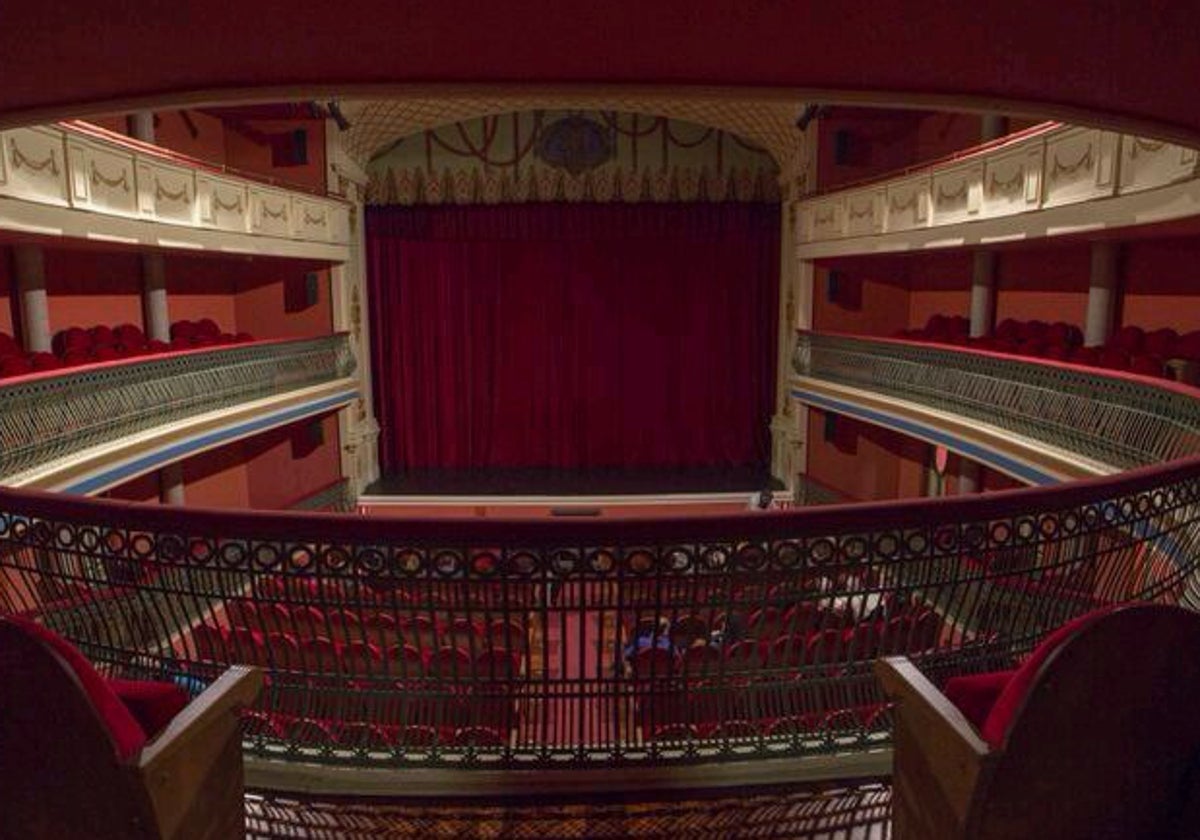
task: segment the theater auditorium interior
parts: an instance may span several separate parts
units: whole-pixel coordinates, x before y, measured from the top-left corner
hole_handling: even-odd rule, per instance
[[[459,837],[1127,838],[1200,836],[1200,148],[1196,4],[699,2],[286,4],[46,4],[4,11],[0,61],[0,838]]]

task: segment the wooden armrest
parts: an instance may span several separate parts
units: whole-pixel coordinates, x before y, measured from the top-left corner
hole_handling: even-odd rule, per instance
[[[980,736],[958,708],[922,673],[904,655],[879,659],[875,664],[876,674],[887,696],[901,707],[902,713],[921,721],[937,721],[944,738],[966,757],[977,760],[984,758],[991,753],[991,748]]]
[[[178,750],[185,749],[198,738],[215,722],[254,702],[261,691],[264,677],[259,669],[233,665],[228,669],[175,717],[154,740],[146,745],[141,752],[137,765],[144,772],[152,771],[156,765],[169,761]]]
[[[903,826],[902,836],[945,839],[969,836],[968,819],[973,801],[986,784],[998,755],[978,734],[962,714],[905,656],[877,660],[874,670],[888,698],[895,701],[894,804],[897,826]]]

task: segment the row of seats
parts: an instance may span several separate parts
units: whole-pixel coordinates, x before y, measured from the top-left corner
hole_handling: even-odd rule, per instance
[[[381,724],[364,721],[344,721],[250,711],[244,713],[246,737],[288,740],[305,746],[380,749],[408,748],[427,749],[437,746],[470,747],[501,747],[510,742],[510,732],[491,726],[463,726],[416,724]]]
[[[851,661],[870,660],[882,655],[924,651],[938,647],[943,631],[942,619],[933,611],[927,609],[919,613],[860,622],[851,627],[801,631],[787,631],[775,636],[742,639],[727,645],[707,643],[694,644],[681,650],[659,645],[642,647],[630,656],[629,663],[635,678],[643,679],[673,675],[677,673],[700,674],[727,671],[752,671],[764,668],[794,668],[810,665],[838,666]]]
[[[869,704],[852,708],[777,717],[717,719],[705,719],[704,703],[701,703],[690,716],[691,720],[644,722],[643,728],[648,740],[656,743],[703,740],[721,740],[765,737],[810,736],[823,732],[857,731],[861,729],[890,728],[890,707],[886,704]]]
[[[1022,321],[1007,319],[998,324],[990,337],[969,338],[969,320],[961,316],[933,315],[922,328],[900,331],[897,336],[911,340],[970,347],[1016,355],[1068,362],[1088,366],[1131,372],[1149,376],[1164,377],[1167,373],[1165,363],[1170,360],[1200,362],[1200,330],[1181,335],[1176,330],[1165,328],[1148,332],[1137,326],[1123,326],[1103,347],[1084,347],[1080,327],[1063,322],[1049,323],[1040,320]]]
[[[118,360],[198,347],[227,345],[254,341],[249,333],[223,333],[210,318],[198,322],[180,321],[171,326],[172,338],[169,343],[147,338],[141,328],[128,323],[115,326],[97,325],[90,328],[72,327],[59,331],[52,339],[51,352],[25,352],[10,334],[0,332],[0,378],[18,376],[35,372],[70,368],[92,363]]]
[[[359,676],[433,677],[477,681],[509,681],[522,672],[523,660],[518,652],[489,644],[474,648],[446,644],[433,650],[399,642],[386,648],[368,641],[343,642],[320,636],[299,639],[287,633],[277,632],[264,633],[241,627],[228,628],[202,623],[193,630],[193,642],[197,656],[203,660],[232,664],[252,664],[275,670],[309,673],[335,673]]]

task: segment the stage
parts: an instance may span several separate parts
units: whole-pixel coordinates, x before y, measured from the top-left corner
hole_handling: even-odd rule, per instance
[[[748,508],[752,496],[767,488],[777,501],[791,500],[783,485],[763,467],[742,468],[618,469],[565,470],[541,469],[426,470],[386,476],[366,488],[358,498],[360,512],[369,515],[406,516],[440,516],[657,515],[668,511],[678,513],[727,513]]]

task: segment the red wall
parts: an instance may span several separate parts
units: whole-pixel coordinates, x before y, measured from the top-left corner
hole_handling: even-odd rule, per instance
[[[1200,329],[1200,236],[1176,239],[1144,240],[1126,244],[1122,250],[1121,266],[1123,295],[1117,324],[1141,326],[1146,329],[1171,328],[1184,332]]]
[[[326,185],[325,137],[325,121],[316,119],[272,120],[261,120],[255,119],[241,122],[252,131],[268,134],[287,132],[296,129],[307,130],[307,163],[300,166],[272,167],[272,153],[269,146],[260,144],[256,139],[237,130],[236,123],[228,123],[225,130],[225,163],[234,168],[270,176],[292,184],[298,184],[324,190]]]
[[[142,325],[141,272],[140,256],[132,253],[48,248],[45,252],[46,285],[51,329],[52,333],[73,326],[91,327],[98,324],[113,325],[127,322]]]
[[[101,494],[105,498],[147,503],[158,503],[160,496],[160,490],[156,471],[116,486]]]
[[[1022,250],[1003,250],[999,257],[996,280],[996,323],[1005,319],[1062,321],[1082,327],[1085,319],[1090,270],[1090,247],[1086,242],[1061,246],[1044,247]]]
[[[11,277],[12,265],[12,256],[9,248],[0,247],[0,331],[14,336],[18,333],[19,309]]]
[[[897,433],[843,416],[837,416],[834,439],[825,441],[826,412],[811,408],[809,413],[807,473],[815,479],[838,490],[852,499],[864,501],[919,497],[923,494],[924,465],[929,445]]]
[[[243,458],[242,445],[240,441],[191,457],[183,462],[183,470],[185,489],[185,501],[188,506],[207,507],[245,508],[249,506],[247,471]]]

